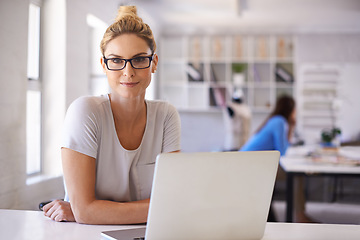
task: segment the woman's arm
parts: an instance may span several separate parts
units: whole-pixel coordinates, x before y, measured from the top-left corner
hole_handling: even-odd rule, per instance
[[[277,118],[272,118],[270,119],[271,123],[269,127],[273,133],[274,149],[280,151],[281,156],[285,155],[287,149],[289,145],[289,141],[288,138],[289,134],[286,120],[284,118],[276,117]]]
[[[44,215],[50,218],[55,221],[59,221],[57,222],[63,221],[74,222],[76,220],[70,204],[71,203],[66,201],[60,200],[56,200],[47,204],[43,207]],[[90,158],[90,161],[95,160],[92,158],[87,156],[71,150],[69,149],[65,149],[65,148],[61,151],[66,152],[62,154],[64,155],[79,154],[80,159],[82,156],[80,155],[82,155],[86,158]],[[149,201],[150,200],[144,200],[142,201],[131,202],[127,203],[127,205],[129,204],[148,205]],[[178,151],[174,151],[171,153],[176,153],[181,151],[179,150]],[[83,223],[87,223],[90,224],[86,219]],[[106,223],[102,223],[98,222],[98,224],[104,224]],[[79,220],[76,222],[81,222],[81,220]],[[137,206],[133,206],[131,207],[135,207]],[[111,224],[113,223],[109,223],[107,224]],[[68,152],[69,150],[69,153],[65,153]],[[92,223],[95,224],[97,223]]]
[[[74,222],[75,220],[71,207],[69,202],[61,200],[55,200],[43,206],[44,215],[50,218],[55,221],[62,222],[60,221]]]
[[[149,203],[149,199],[145,200],[125,203],[101,200],[96,200],[95,195],[96,165],[95,159],[86,155],[80,153],[66,148],[62,148],[62,159],[64,175],[65,180],[73,214],[76,222],[88,224],[125,224],[144,223],[147,219]]]
[[[288,136],[288,141],[291,142],[292,137],[295,130],[296,122],[296,115],[294,114],[292,115],[291,116],[288,122],[289,127]]]

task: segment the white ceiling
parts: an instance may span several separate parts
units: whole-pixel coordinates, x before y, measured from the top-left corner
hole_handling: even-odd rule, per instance
[[[360,31],[360,0],[140,0],[126,1],[118,0],[122,3],[129,4],[135,4],[139,7],[139,12],[143,11],[161,26],[166,29],[173,31],[179,27],[186,29],[197,31],[199,29],[243,29],[247,31],[254,29],[256,30],[263,29],[279,30],[312,31]]]

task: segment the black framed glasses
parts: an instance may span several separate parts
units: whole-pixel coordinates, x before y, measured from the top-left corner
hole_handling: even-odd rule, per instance
[[[108,70],[116,71],[121,70],[125,68],[127,63],[130,62],[131,66],[135,69],[145,69],[150,67],[154,55],[153,54],[150,56],[143,56],[135,57],[130,59],[114,58],[107,58],[103,57],[105,64]]]

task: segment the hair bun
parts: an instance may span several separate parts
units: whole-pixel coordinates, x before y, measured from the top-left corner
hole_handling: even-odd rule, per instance
[[[123,18],[127,16],[136,17],[137,15],[137,10],[136,6],[120,6],[118,10],[118,13],[116,19],[115,17],[115,21],[119,21]]]

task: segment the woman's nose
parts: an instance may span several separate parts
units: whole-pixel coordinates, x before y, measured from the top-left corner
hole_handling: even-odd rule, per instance
[[[132,66],[130,62],[127,62],[123,70],[122,70],[124,75],[130,77],[134,76],[135,74],[134,68]]]

